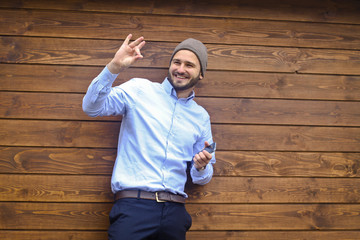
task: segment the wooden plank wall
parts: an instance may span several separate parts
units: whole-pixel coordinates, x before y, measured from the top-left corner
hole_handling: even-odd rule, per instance
[[[360,2],[355,0],[299,1],[262,0],[214,1],[109,1],[1,0],[0,8],[0,239],[105,239],[112,199],[109,183],[116,152],[117,135],[121,118],[89,118],[81,110],[82,98],[90,82],[110,59],[128,33],[145,36],[147,43],[142,52],[146,57],[119,77],[116,85],[135,76],[161,82],[167,71],[169,57],[176,44],[187,37],[199,38],[207,45],[209,52],[208,72],[196,91],[197,101],[209,111],[212,120],[214,137],[218,143],[217,160],[214,179],[206,186],[186,186],[190,196],[187,207],[193,218],[193,225],[187,239],[273,239],[282,240],[295,239],[354,240],[360,237]]]

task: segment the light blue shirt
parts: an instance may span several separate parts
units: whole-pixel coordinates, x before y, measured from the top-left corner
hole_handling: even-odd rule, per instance
[[[174,89],[167,78],[161,83],[155,83],[145,79],[135,78],[113,88],[112,85],[118,74],[113,74],[106,68],[92,81],[83,100],[83,109],[90,117],[100,116],[123,115],[119,136],[118,152],[111,181],[111,188],[114,193],[126,189],[138,189],[148,191],[167,191],[187,197],[184,188],[187,178],[186,170],[188,163],[192,161],[193,156],[204,148],[204,142],[213,143],[211,129],[210,118],[206,110],[194,101],[194,91],[190,97],[178,99]],[[213,165],[215,161],[215,153],[205,170],[199,171],[191,164],[190,173],[193,183],[202,185],[207,183],[211,180],[213,173]]]

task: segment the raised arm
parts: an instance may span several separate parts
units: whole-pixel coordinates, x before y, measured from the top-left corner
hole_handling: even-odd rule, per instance
[[[130,66],[139,59],[143,58],[140,51],[145,44],[144,38],[140,37],[134,41],[129,43],[133,34],[129,34],[126,38],[121,46],[116,53],[112,60],[108,63],[106,68],[92,81],[83,99],[83,111],[92,117],[99,116],[103,116],[123,114],[124,103],[120,101],[119,97],[110,94],[112,90],[112,84],[120,72]]]

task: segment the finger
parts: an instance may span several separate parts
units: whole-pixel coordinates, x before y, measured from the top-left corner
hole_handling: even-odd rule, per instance
[[[124,44],[127,45],[128,45],[131,38],[132,38],[132,34],[129,34],[124,41]]]
[[[144,46],[146,42],[144,41],[142,41],[138,46],[139,50],[140,49]]]
[[[140,37],[134,41],[133,42],[128,45],[133,48],[134,47],[140,44],[144,39],[144,37]]]
[[[204,163],[200,160],[202,159],[195,159],[194,157],[193,161],[194,159],[194,163],[195,167],[200,168],[206,164],[202,164]]]
[[[134,49],[136,53],[136,58],[142,58],[143,57],[140,51],[139,47],[135,47]]]
[[[208,152],[205,150],[203,151],[204,157],[207,161],[208,160],[212,158],[212,154]]]

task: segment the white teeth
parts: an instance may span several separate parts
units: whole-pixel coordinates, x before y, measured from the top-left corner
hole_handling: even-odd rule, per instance
[[[175,77],[182,79],[187,79],[187,77],[183,76],[175,75]]]

